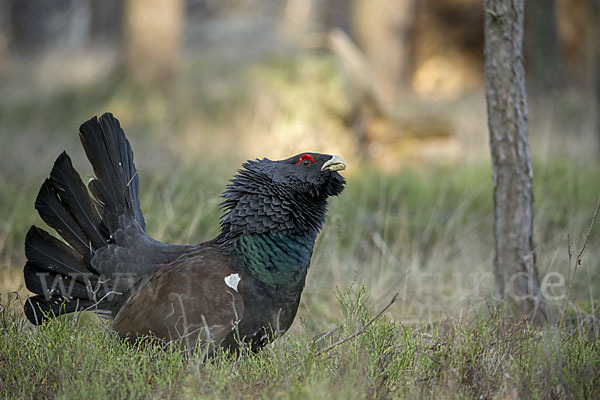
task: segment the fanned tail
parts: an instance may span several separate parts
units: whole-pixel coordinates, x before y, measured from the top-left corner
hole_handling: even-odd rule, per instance
[[[108,271],[97,271],[92,260],[100,249],[109,254],[108,247],[117,242],[113,235],[120,229],[136,230],[139,237],[145,237],[145,224],[138,198],[138,179],[131,148],[118,121],[108,113],[99,118],[95,117],[80,126],[80,138],[96,177],[87,185],[97,201],[92,199],[80,176],[74,168],[68,155],[64,152],[56,159],[49,178],[45,180],[36,198],[35,207],[43,220],[61,236],[65,242],[60,241],[41,228],[31,227],[25,241],[26,263],[24,270],[26,287],[37,295],[28,299],[25,305],[25,314],[32,323],[40,324],[46,319],[55,315],[93,308],[98,311],[110,313],[109,306],[102,302],[110,291],[102,286],[101,275]],[[111,264],[110,258],[105,264]]]

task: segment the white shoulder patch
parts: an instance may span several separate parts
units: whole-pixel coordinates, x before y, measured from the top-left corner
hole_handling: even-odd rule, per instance
[[[235,273],[224,278],[224,280],[225,284],[237,292],[238,283],[239,283],[241,279],[239,275]]]

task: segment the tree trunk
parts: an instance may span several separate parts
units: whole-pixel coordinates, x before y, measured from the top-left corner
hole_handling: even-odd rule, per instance
[[[494,270],[497,297],[505,301],[515,309],[528,315],[533,320],[540,322],[546,318],[545,308],[540,291],[534,243],[532,181],[533,177],[527,131],[527,108],[522,48],[523,38],[524,0],[485,0],[485,36],[484,55],[485,81],[494,186],[494,223],[495,245]]]
[[[184,0],[126,0],[124,14],[124,30],[125,64],[127,77],[138,84],[163,87],[168,84],[178,63],[183,25],[184,7]]]
[[[18,53],[35,56],[47,51],[51,51],[58,47],[70,46],[76,48],[82,47],[87,37],[89,25],[87,18],[89,14],[89,5],[87,1],[65,0],[47,0],[43,1],[27,0],[10,0],[10,19],[12,34],[12,46]]]

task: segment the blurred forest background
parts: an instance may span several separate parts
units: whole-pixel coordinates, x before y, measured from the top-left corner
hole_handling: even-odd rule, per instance
[[[0,0],[0,291],[24,290],[21,280],[23,235],[32,223],[41,224],[33,209],[35,194],[57,155],[65,148],[84,177],[91,175],[76,135],[80,122],[108,110],[119,118],[132,143],[141,177],[142,206],[150,234],[160,240],[194,242],[210,238],[218,231],[218,195],[242,161],[258,157],[283,158],[306,150],[342,155],[348,163],[349,189],[333,201],[329,222],[319,240],[300,314],[308,319],[328,315],[332,287],[356,278],[367,283],[369,293],[380,296],[401,290],[403,301],[394,306],[403,319],[431,318],[448,309],[455,310],[492,292],[492,184],[483,78],[483,4],[477,0]],[[600,12],[594,0],[527,1],[525,52],[529,108],[529,127],[534,165],[536,231],[541,274],[568,270],[568,242],[584,235],[598,192],[600,61]],[[589,267],[578,292],[586,305],[597,296],[598,250],[589,249],[596,264]]]

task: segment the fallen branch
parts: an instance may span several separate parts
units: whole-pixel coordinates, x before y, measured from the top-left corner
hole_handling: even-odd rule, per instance
[[[316,354],[319,355],[323,354],[344,343],[349,341],[366,332],[367,328],[371,325],[391,306],[395,301],[399,294],[400,293],[396,293],[387,305],[380,310],[377,314],[355,333],[345,338],[340,340],[321,350]]]

